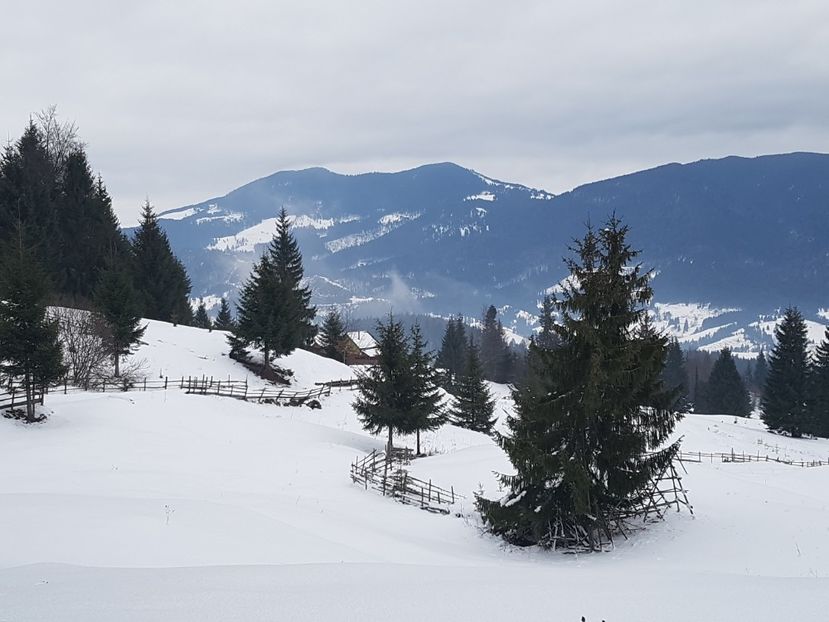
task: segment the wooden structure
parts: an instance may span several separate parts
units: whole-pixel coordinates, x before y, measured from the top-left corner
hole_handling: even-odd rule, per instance
[[[418,479],[410,475],[404,466],[411,458],[411,449],[401,451],[396,449],[390,458],[386,453],[374,450],[366,456],[356,459],[351,465],[350,473],[352,481],[362,486],[367,490],[371,488],[404,504],[412,505],[433,513],[449,514],[454,503],[463,497],[455,492],[453,488],[447,489],[439,487],[432,482]]]

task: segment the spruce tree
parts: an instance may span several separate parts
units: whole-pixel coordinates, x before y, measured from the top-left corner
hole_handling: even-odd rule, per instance
[[[664,446],[681,416],[672,406],[673,391],[663,391],[660,379],[667,339],[657,334],[645,334],[639,329],[652,295],[649,276],[635,260],[638,254],[627,242],[628,228],[614,217],[598,232],[591,228],[573,247],[576,257],[565,260],[571,275],[561,295],[553,300],[561,322],[554,327],[561,345],[549,351],[532,344],[536,380],[514,390],[515,415],[506,422],[510,433],[497,436],[517,474],[499,476],[508,493],[500,502],[479,498],[477,504],[490,530],[517,545],[557,546],[559,536],[598,550],[603,536],[613,535],[615,513],[622,509],[672,462],[679,448],[679,441]]]
[[[770,430],[788,433],[795,438],[808,431],[807,388],[809,367],[807,330],[805,321],[797,308],[788,308],[775,331],[775,345],[768,362],[768,371],[761,403],[763,421]]]
[[[423,337],[419,324],[415,323],[412,327],[410,334],[411,350],[409,355],[412,380],[411,415],[412,421],[411,425],[416,433],[416,456],[421,454],[420,432],[436,429],[445,422],[445,417],[441,407],[442,397],[437,385],[437,375],[433,364],[434,360],[431,352],[427,351],[427,344]]]
[[[475,431],[490,434],[497,419],[494,415],[495,401],[484,378],[477,345],[470,341],[467,348],[467,360],[463,374],[458,380],[455,398],[449,410],[449,419],[456,425]]]
[[[167,236],[160,226],[151,204],[147,201],[143,206],[141,220],[132,242],[134,277],[133,281],[142,301],[142,312],[144,317],[167,322],[187,324],[192,323],[192,311],[189,300],[190,281],[183,266],[173,253]]]
[[[120,376],[120,357],[129,355],[142,337],[147,327],[140,325],[141,319],[139,312],[140,302],[132,283],[131,277],[126,269],[116,264],[112,264],[101,272],[94,294],[95,304],[106,322],[109,330],[104,340],[109,353],[113,358],[115,378]]]
[[[200,299],[193,321],[193,326],[204,329],[212,330],[213,324],[207,312],[203,299]]]
[[[817,436],[829,437],[829,328],[827,328],[823,339],[816,349],[809,375],[808,391],[809,421],[809,432]]]
[[[454,391],[459,378],[463,373],[467,360],[467,343],[466,330],[463,318],[460,314],[455,318],[450,318],[447,323],[436,362],[436,366],[444,371],[444,388],[450,391]]]
[[[411,359],[405,333],[402,324],[391,316],[386,323],[379,322],[377,327],[379,354],[377,363],[358,378],[358,397],[352,406],[359,416],[364,428],[374,434],[379,434],[386,430],[388,437],[387,446],[390,457],[395,432],[407,434],[415,431],[411,415],[414,378],[411,369]]]
[[[555,330],[555,308],[553,298],[549,295],[545,295],[541,304],[539,318],[539,329],[534,338],[535,343],[538,348],[546,350],[555,348],[558,344],[559,340]]]
[[[720,353],[712,368],[708,380],[704,385],[702,402],[696,406],[695,412],[706,414],[723,414],[744,417],[751,416],[751,402],[749,394],[744,382],[737,369],[729,348],[724,348]]]
[[[345,327],[340,313],[335,309],[331,309],[326,315],[320,330],[319,339],[319,345],[326,357],[342,361],[344,356],[343,349],[343,343],[347,338]]]
[[[754,366],[753,377],[754,384],[758,394],[762,397],[768,373],[768,369],[767,360],[764,353],[764,349],[761,348]]]
[[[505,382],[508,374],[505,364],[506,360],[505,356],[508,352],[508,348],[504,338],[503,328],[497,317],[497,309],[491,304],[486,310],[482,319],[482,331],[480,349],[481,364],[484,376],[488,380],[501,383]]]
[[[235,323],[231,314],[230,308],[225,298],[221,298],[220,303],[220,308],[215,321],[214,326],[216,330],[227,331],[231,331],[234,329]]]
[[[313,322],[316,310],[310,304],[311,290],[303,284],[302,257],[295,239],[290,230],[290,223],[284,207],[277,221],[277,230],[266,252],[255,266],[241,290],[238,304],[237,325],[230,340],[232,349],[242,349],[252,344],[263,350],[265,367],[270,367],[270,357],[286,355],[298,347],[311,345],[316,331]]]
[[[30,422],[35,420],[35,393],[38,389],[43,390],[66,373],[62,360],[62,350],[56,323],[46,318],[46,299],[49,293],[47,276],[30,251],[22,246],[23,232],[18,230],[19,240],[17,248],[10,244],[0,262],[0,347],[0,376],[20,380],[26,393],[26,419]]]
[[[685,357],[677,339],[673,339],[668,342],[666,354],[665,363],[662,373],[662,380],[663,384],[666,389],[676,389],[678,396],[676,407],[681,410],[685,410],[688,406],[688,378]]]

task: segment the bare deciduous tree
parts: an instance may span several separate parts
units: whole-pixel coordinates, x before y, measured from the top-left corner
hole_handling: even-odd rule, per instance
[[[93,311],[59,307],[51,307],[50,314],[58,323],[60,338],[64,347],[64,362],[67,367],[71,384],[87,389],[94,387],[100,380],[111,376],[111,357],[106,346],[108,327],[101,315]]]

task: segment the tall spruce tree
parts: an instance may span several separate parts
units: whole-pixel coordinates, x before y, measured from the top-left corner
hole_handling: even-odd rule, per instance
[[[200,298],[193,321],[193,326],[198,328],[207,329],[212,331],[213,323],[208,315],[204,301]]]
[[[541,350],[534,343],[530,346],[537,361],[536,380],[514,390],[515,416],[508,418],[509,434],[498,437],[517,473],[499,477],[508,494],[499,502],[478,497],[477,504],[490,530],[515,544],[549,547],[558,544],[556,526],[563,526],[559,536],[580,541],[592,549],[600,548],[601,536],[613,534],[613,516],[667,467],[679,450],[679,441],[665,445],[681,416],[673,407],[673,392],[663,390],[660,379],[667,339],[660,335],[643,335],[639,327],[646,313],[644,305],[651,299],[650,275],[634,262],[638,254],[627,242],[628,228],[613,216],[599,232],[591,228],[573,247],[576,257],[565,261],[571,274],[560,297],[553,300],[561,322],[554,328],[562,343],[552,350]]]
[[[410,333],[411,350],[409,355],[412,380],[412,389],[411,408],[412,426],[416,434],[416,455],[421,455],[421,432],[438,429],[446,420],[442,407],[442,397],[437,385],[437,375],[434,365],[434,357],[427,349],[427,344],[422,334],[419,324],[415,323],[412,327]]]
[[[237,325],[230,340],[231,349],[243,349],[251,344],[263,349],[265,367],[269,368],[271,357],[288,354],[298,347],[311,344],[316,331],[313,321],[317,309],[310,304],[311,290],[303,284],[302,257],[295,239],[290,230],[290,222],[284,207],[278,219],[276,232],[266,252],[255,266],[240,292],[237,317]]]
[[[442,369],[444,374],[444,388],[450,391],[454,391],[459,377],[463,374],[467,360],[467,345],[466,328],[460,313],[457,317],[448,319],[436,361],[436,367]]]
[[[742,417],[748,417],[751,413],[751,402],[749,394],[744,382],[737,369],[732,354],[728,348],[724,348],[720,353],[711,370],[708,380],[704,385],[703,391],[703,399],[695,408],[695,412],[706,414],[724,414]]]
[[[223,297],[220,301],[220,308],[215,321],[214,326],[216,330],[225,331],[232,331],[235,325],[227,300]]]
[[[109,330],[104,339],[108,352],[113,358],[115,378],[120,376],[120,357],[129,355],[142,337],[147,327],[140,324],[141,318],[139,313],[140,303],[137,293],[132,284],[131,276],[124,267],[113,263],[100,273],[98,284],[94,293],[95,304],[106,322]]]
[[[816,349],[809,375],[808,391],[809,431],[816,436],[829,437],[829,328],[827,328],[823,339]]]
[[[497,419],[494,415],[495,402],[484,378],[477,345],[471,339],[467,347],[467,359],[463,374],[458,379],[455,397],[450,407],[449,414],[450,421],[456,425],[475,431],[490,434]]]
[[[787,433],[794,437],[799,437],[809,429],[807,402],[808,398],[807,391],[809,366],[807,330],[804,318],[796,308],[788,308],[784,313],[782,320],[775,330],[775,345],[768,362],[768,371],[761,404],[763,421],[769,429]]]
[[[173,253],[167,236],[160,226],[151,204],[147,200],[143,206],[141,220],[132,242],[134,277],[133,281],[142,301],[143,317],[167,322],[188,324],[192,322],[192,311],[189,300],[189,295],[191,288],[190,281],[182,264]]]
[[[326,357],[342,361],[344,357],[343,345],[347,337],[345,325],[339,312],[335,309],[331,309],[326,315],[320,330],[319,339],[319,345]]]
[[[48,294],[48,278],[31,252],[22,246],[23,232],[18,230],[19,240],[18,245],[9,244],[0,260],[0,350],[0,376],[20,380],[26,395],[26,421],[35,421],[35,395],[38,390],[43,390],[66,373],[62,360],[62,348],[59,340],[57,323],[46,319],[46,301]]]
[[[413,376],[411,372],[411,358],[406,336],[401,322],[395,320],[391,315],[386,322],[379,322],[377,328],[379,352],[377,363],[358,378],[358,396],[353,405],[365,429],[375,434],[380,434],[385,430],[388,436],[387,445],[389,457],[393,446],[393,436],[395,432],[407,434],[415,430],[411,413],[413,389]]]

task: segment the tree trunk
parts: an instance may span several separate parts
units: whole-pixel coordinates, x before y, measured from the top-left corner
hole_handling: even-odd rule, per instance
[[[269,350],[266,346],[264,349],[263,347],[264,361],[264,369],[269,371],[270,367],[269,354]]]
[[[391,457],[393,446],[392,440],[393,430],[391,426],[390,425],[388,429],[388,433],[387,456],[390,461]]]
[[[28,422],[34,422],[34,402],[33,389],[31,379],[31,374],[27,371],[24,376],[24,386],[26,394],[26,417]]]
[[[416,456],[420,456],[421,455],[420,444],[420,431],[419,428],[416,432]]]
[[[114,375],[116,378],[120,377],[120,368],[119,364],[120,358],[119,354],[116,353],[114,356]]]

